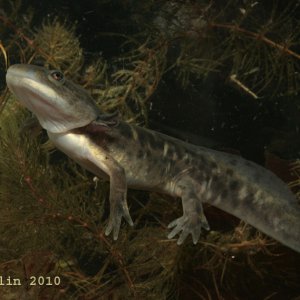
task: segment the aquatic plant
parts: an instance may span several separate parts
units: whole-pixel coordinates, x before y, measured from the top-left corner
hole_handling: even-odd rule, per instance
[[[221,4],[217,2],[209,1],[189,2],[184,5],[178,1],[167,1],[154,21],[154,25],[164,32],[168,41],[176,40],[179,45],[179,54],[174,65],[177,74],[183,85],[187,85],[190,79],[204,78],[213,72],[223,73],[222,77],[236,87],[254,98],[280,94],[291,95],[299,94],[299,66],[300,56],[297,52],[299,45],[300,24],[298,19],[294,16],[297,3],[293,1],[282,8],[278,2],[274,2],[268,11],[261,2],[231,0]]]
[[[147,118],[147,101],[155,91],[161,79],[165,66],[166,59],[167,45],[159,39],[151,40],[146,40],[143,44],[139,44],[138,41],[129,41],[127,37],[126,43],[128,48],[130,42],[132,50],[120,58],[115,60],[114,64],[118,65],[121,64],[127,68],[121,68],[111,74],[112,84],[99,93],[100,99],[103,109],[108,110],[113,110],[117,106],[121,113],[124,115],[128,122],[146,122]]]
[[[63,71],[67,74],[73,74],[77,72],[82,68],[83,62],[83,52],[80,46],[80,42],[78,38],[75,34],[75,24],[71,26],[60,22],[56,17],[52,22],[44,22],[40,28],[34,33],[35,38],[34,43],[37,49],[44,49],[44,53],[40,54],[35,58],[39,59],[39,55],[44,60],[44,64]]]

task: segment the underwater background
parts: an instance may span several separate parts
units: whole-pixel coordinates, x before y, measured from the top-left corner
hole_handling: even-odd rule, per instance
[[[245,299],[300,299],[300,255],[259,232],[238,219],[211,206],[205,206],[205,212],[212,230],[202,233],[200,241],[195,247],[189,238],[180,248],[173,240],[167,240],[167,224],[181,213],[180,201],[164,195],[130,190],[128,200],[135,227],[124,225],[116,242],[103,234],[108,215],[108,183],[96,178],[53,147],[48,141],[47,134],[38,127],[28,111],[21,106],[6,88],[5,77],[7,66],[17,63],[31,63],[62,70],[67,76],[88,90],[101,108],[109,113],[117,110],[124,120],[162,132],[194,144],[236,154],[262,165],[274,172],[299,196],[300,176],[300,95],[300,1],[250,1],[246,0],[214,1],[205,0],[185,1],[108,0],[72,1],[0,1],[0,299]],[[12,278],[21,278],[22,286],[8,285]],[[31,285],[34,277],[41,281]]]

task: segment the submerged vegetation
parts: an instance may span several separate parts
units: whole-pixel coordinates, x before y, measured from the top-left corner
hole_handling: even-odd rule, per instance
[[[295,299],[299,294],[299,255],[268,238],[242,222],[211,207],[204,209],[213,231],[202,234],[200,242],[195,247],[189,239],[179,248],[173,240],[167,240],[167,224],[182,212],[178,201],[165,196],[137,191],[128,191],[130,209],[135,225],[133,229],[123,225],[117,243],[103,234],[107,219],[107,202],[109,187],[107,183],[94,177],[65,156],[48,145],[44,131],[34,135],[25,125],[30,115],[10,94],[5,86],[4,77],[7,66],[13,63],[35,63],[62,70],[67,76],[88,89],[102,110],[111,112],[117,109],[124,120],[147,126],[151,105],[150,100],[161,89],[172,90],[169,78],[174,78],[182,90],[189,89],[213,77],[254,101],[262,101],[271,96],[272,101],[299,94],[300,38],[300,24],[297,18],[298,1],[291,1],[283,7],[276,0],[270,7],[259,2],[231,0],[224,6],[216,1],[116,1],[118,10],[124,10],[123,20],[118,13],[111,21],[113,28],[126,28],[125,32],[98,32],[96,27],[93,35],[95,46],[103,41],[119,41],[117,55],[111,57],[89,52],[80,45],[85,33],[77,34],[78,23],[65,20],[58,16],[37,20],[35,7],[24,7],[21,1],[0,1],[0,69],[1,75],[0,122],[0,274],[3,278],[20,278],[23,286],[0,286],[0,299],[258,299]],[[51,278],[53,285],[30,285],[33,276]],[[299,162],[293,165],[296,176],[290,186],[299,186]],[[94,1],[104,10],[111,1]],[[54,283],[55,278],[60,280],[59,285]]]

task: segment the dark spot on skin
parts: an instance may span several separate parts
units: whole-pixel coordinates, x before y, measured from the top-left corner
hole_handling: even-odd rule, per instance
[[[232,176],[233,174],[233,170],[232,169],[228,169],[227,168],[226,173],[228,176]]]
[[[220,178],[218,175],[214,174],[212,177],[212,181],[215,182],[216,182],[221,179]]]
[[[197,182],[201,182],[199,183],[203,182],[203,175],[202,174],[198,174],[197,178]]]
[[[210,179],[212,177],[208,174],[206,174],[205,176],[205,180],[207,183]]]
[[[232,190],[236,190],[239,186],[239,182],[236,180],[232,180],[229,185],[229,188]]]
[[[261,178],[261,174],[262,176],[261,172],[257,171],[256,170],[254,177],[256,180],[260,180]]]
[[[163,178],[165,175],[165,168],[160,168],[160,172],[159,175],[160,173],[160,178]]]
[[[200,156],[197,158],[199,158],[199,162],[202,164],[206,164],[206,162],[203,156],[202,155],[198,155]]]
[[[205,180],[209,179],[209,178],[211,175],[212,171],[208,163],[203,160],[202,162],[197,159],[194,159],[192,156],[190,160],[190,165],[194,166],[196,169],[201,170],[202,173],[205,174]]]
[[[186,166],[190,166],[190,161],[186,159],[183,160],[185,161],[183,161],[185,165]]]
[[[227,191],[226,189],[222,191],[221,196],[222,199],[227,197],[228,195],[228,189]]]
[[[155,144],[151,144],[148,140],[148,143],[146,145],[147,149],[148,149],[152,152],[154,152],[156,147],[155,148]]]
[[[183,154],[180,148],[179,149],[175,149],[177,158],[177,160],[182,160],[183,156]]]
[[[237,164],[237,159],[235,158],[233,158],[228,162],[234,166]]]
[[[163,168],[166,168],[169,163],[170,163],[170,159],[165,157],[161,159],[160,158],[158,162],[157,159],[155,163],[157,165],[159,165]]]
[[[137,154],[137,158],[142,158],[144,154],[145,153],[141,150],[139,150]]]
[[[216,193],[221,191],[224,187],[225,186],[224,182],[221,177],[217,175],[213,175],[212,180],[212,188]]]
[[[252,168],[254,167],[253,163],[252,163],[249,161],[245,161],[245,165]]]
[[[144,147],[146,146],[147,139],[146,139],[145,135],[140,132],[138,132],[138,139],[139,141],[141,146]]]
[[[113,148],[118,150],[120,151],[124,151],[126,149],[127,151],[126,146],[124,143],[117,142],[117,141],[113,143],[111,143],[113,142],[108,143],[108,145],[111,151],[112,147],[111,149],[112,144],[113,144]],[[129,155],[128,150],[127,153],[126,151],[127,155]]]
[[[252,203],[254,198],[254,195],[253,194],[249,194],[243,199],[245,203]]]
[[[132,131],[130,126],[123,124],[122,125],[118,127],[119,134],[125,138],[128,139],[132,139],[133,137]]]
[[[173,169],[172,172],[174,174],[179,174],[181,170],[181,169],[172,164],[171,165],[171,169]]]
[[[195,207],[197,214],[201,214],[203,212],[202,205],[200,201],[196,201],[195,206]]]
[[[164,145],[164,141],[162,141],[159,137],[155,137],[155,141],[151,146],[153,150],[158,150],[163,151]]]
[[[217,166],[216,162],[212,161],[211,161],[210,165],[211,169],[216,169],[217,167]]]

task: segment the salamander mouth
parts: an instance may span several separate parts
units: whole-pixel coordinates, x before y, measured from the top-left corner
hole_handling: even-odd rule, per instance
[[[34,113],[41,115],[50,114],[54,116],[58,113],[57,109],[46,99],[52,98],[56,98],[56,95],[54,91],[45,85],[36,81],[31,78],[25,76],[19,72],[10,72],[10,69],[7,74],[7,84],[10,90],[15,94],[22,104],[26,106],[30,110]]]

